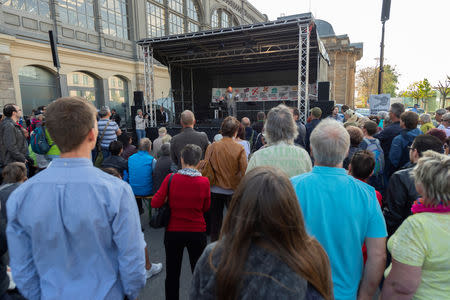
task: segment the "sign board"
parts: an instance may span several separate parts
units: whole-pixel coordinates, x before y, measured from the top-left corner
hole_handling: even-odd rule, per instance
[[[390,108],[390,94],[381,94],[377,95],[370,95],[368,103],[370,108],[370,114],[372,115],[376,115],[379,111],[384,111],[388,112]]]
[[[232,96],[233,96],[236,102],[244,102],[267,101],[297,101],[297,86],[263,86],[261,87],[243,87],[233,88]],[[224,100],[226,93],[226,88],[212,88],[212,102],[218,102]]]

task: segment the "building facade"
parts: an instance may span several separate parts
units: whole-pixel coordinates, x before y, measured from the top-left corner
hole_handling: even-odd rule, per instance
[[[50,0],[0,0],[0,106],[11,102],[21,105],[25,114],[30,114],[32,109],[49,103],[58,96],[60,87],[62,96],[83,96],[98,107],[104,105],[116,108],[124,120],[129,116],[129,108],[132,103],[133,91],[144,90],[144,67],[141,61],[141,49],[136,45],[136,41],[148,37],[156,37],[267,21],[267,17],[245,0]],[[170,90],[170,82],[167,68],[157,64],[155,68],[155,99],[168,98]],[[59,76],[53,64],[48,35],[48,30],[53,30],[57,38],[60,65]]]
[[[363,52],[363,43],[350,43],[350,38],[346,35],[336,35],[331,24],[322,20],[316,20],[316,23],[319,36],[325,47],[330,60],[330,65],[328,68],[328,81],[332,82],[331,87],[330,99],[335,100],[337,104],[345,104],[351,107],[355,107],[355,84],[356,62],[362,58]]]

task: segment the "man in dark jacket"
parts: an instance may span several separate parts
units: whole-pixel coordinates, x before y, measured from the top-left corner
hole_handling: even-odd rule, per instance
[[[305,148],[310,154],[310,137],[312,132],[316,126],[320,123],[320,119],[322,114],[322,110],[318,107],[315,107],[310,110],[311,121],[305,125],[306,129],[305,144]]]
[[[111,113],[110,120],[112,120],[116,122],[119,127],[120,127],[121,122],[121,118],[119,114],[117,113],[116,109],[112,108],[114,109],[111,109]]]
[[[398,170],[404,166],[405,164],[409,162],[409,146],[413,143],[415,137],[423,133],[417,127],[419,119],[418,114],[412,111],[406,111],[401,116],[400,126],[402,130],[399,135],[394,138],[392,142],[389,154],[389,159],[391,163],[392,167],[394,171]]]
[[[395,171],[389,159],[389,154],[393,138],[394,139],[397,135],[399,135],[402,130],[400,126],[400,118],[401,114],[405,111],[403,104],[399,103],[393,103],[390,108],[389,113],[389,118],[392,123],[379,133],[374,135],[374,138],[376,138],[380,141],[381,147],[385,156],[385,166],[384,173],[387,179]]]
[[[121,177],[124,177],[124,171],[128,171],[128,162],[121,155],[123,151],[123,143],[120,141],[114,141],[110,143],[109,150],[111,154],[111,155],[106,158],[102,163],[102,168],[114,168],[120,173]]]
[[[170,156],[170,144],[165,142],[161,147],[158,153],[158,159],[156,163],[155,167],[153,171],[153,192],[156,193],[159,189],[166,176],[172,172],[176,172],[177,166],[172,163]]]
[[[1,209],[0,218],[0,299],[25,299],[16,291],[8,291],[10,281],[7,273],[8,255],[7,256],[8,248],[6,234],[7,215],[6,210],[6,204],[9,197],[16,188],[27,179],[27,170],[24,163],[14,162],[9,164],[3,169],[2,173],[4,184],[0,186],[0,211]]]
[[[205,132],[198,132],[193,128],[195,124],[195,117],[191,110],[185,110],[181,115],[180,122],[183,128],[181,132],[173,137],[171,141],[170,151],[172,160],[181,170],[181,150],[188,144],[194,144],[199,146],[202,150],[202,160],[206,150],[209,144],[209,140]]]
[[[306,126],[300,121],[300,113],[298,108],[294,107],[292,110],[294,120],[297,126],[298,134],[297,138],[294,141],[294,143],[304,148],[305,148]]]
[[[409,152],[410,163],[403,169],[396,172],[391,176],[383,203],[383,214],[384,214],[389,236],[391,236],[401,224],[411,214],[411,207],[413,203],[420,195],[417,193],[413,177],[411,176],[411,172],[419,159],[425,151],[430,150],[441,153],[443,148],[443,143],[436,137],[429,135],[419,135],[414,140]]]
[[[262,111],[261,111],[257,113],[257,120],[252,126],[253,130],[257,132],[257,134],[262,133],[262,129],[263,131],[266,116],[264,112]]]
[[[241,124],[244,126],[245,130],[245,138],[250,144],[250,149],[252,149],[256,141],[256,138],[258,134],[251,126],[251,123],[249,118],[247,117],[243,117],[241,120]]]
[[[22,110],[15,104],[6,104],[3,109],[3,113],[5,118],[0,124],[0,167],[3,167],[12,162],[21,162],[25,163],[28,159],[28,145],[24,134],[20,127],[17,123],[22,114]]]

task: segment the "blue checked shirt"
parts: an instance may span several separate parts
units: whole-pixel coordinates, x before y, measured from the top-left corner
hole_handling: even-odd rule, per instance
[[[145,286],[145,261],[144,252],[145,244],[141,230],[140,220],[132,190],[128,184],[94,167],[89,159],[78,158],[55,159],[48,168],[27,181],[14,191],[7,202],[8,225],[7,232],[12,273],[20,292],[28,299],[123,299],[125,294],[131,299],[136,299],[140,290]]]

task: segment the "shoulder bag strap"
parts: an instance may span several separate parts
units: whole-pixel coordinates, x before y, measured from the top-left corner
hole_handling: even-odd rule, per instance
[[[104,135],[106,131],[107,127],[108,127],[111,120],[107,120],[109,121],[107,122],[105,127],[102,132],[101,136],[99,140],[100,145],[104,137]]]
[[[174,174],[173,172],[170,176],[168,184],[167,195],[167,203],[169,203],[170,186],[172,179],[174,175]]]

